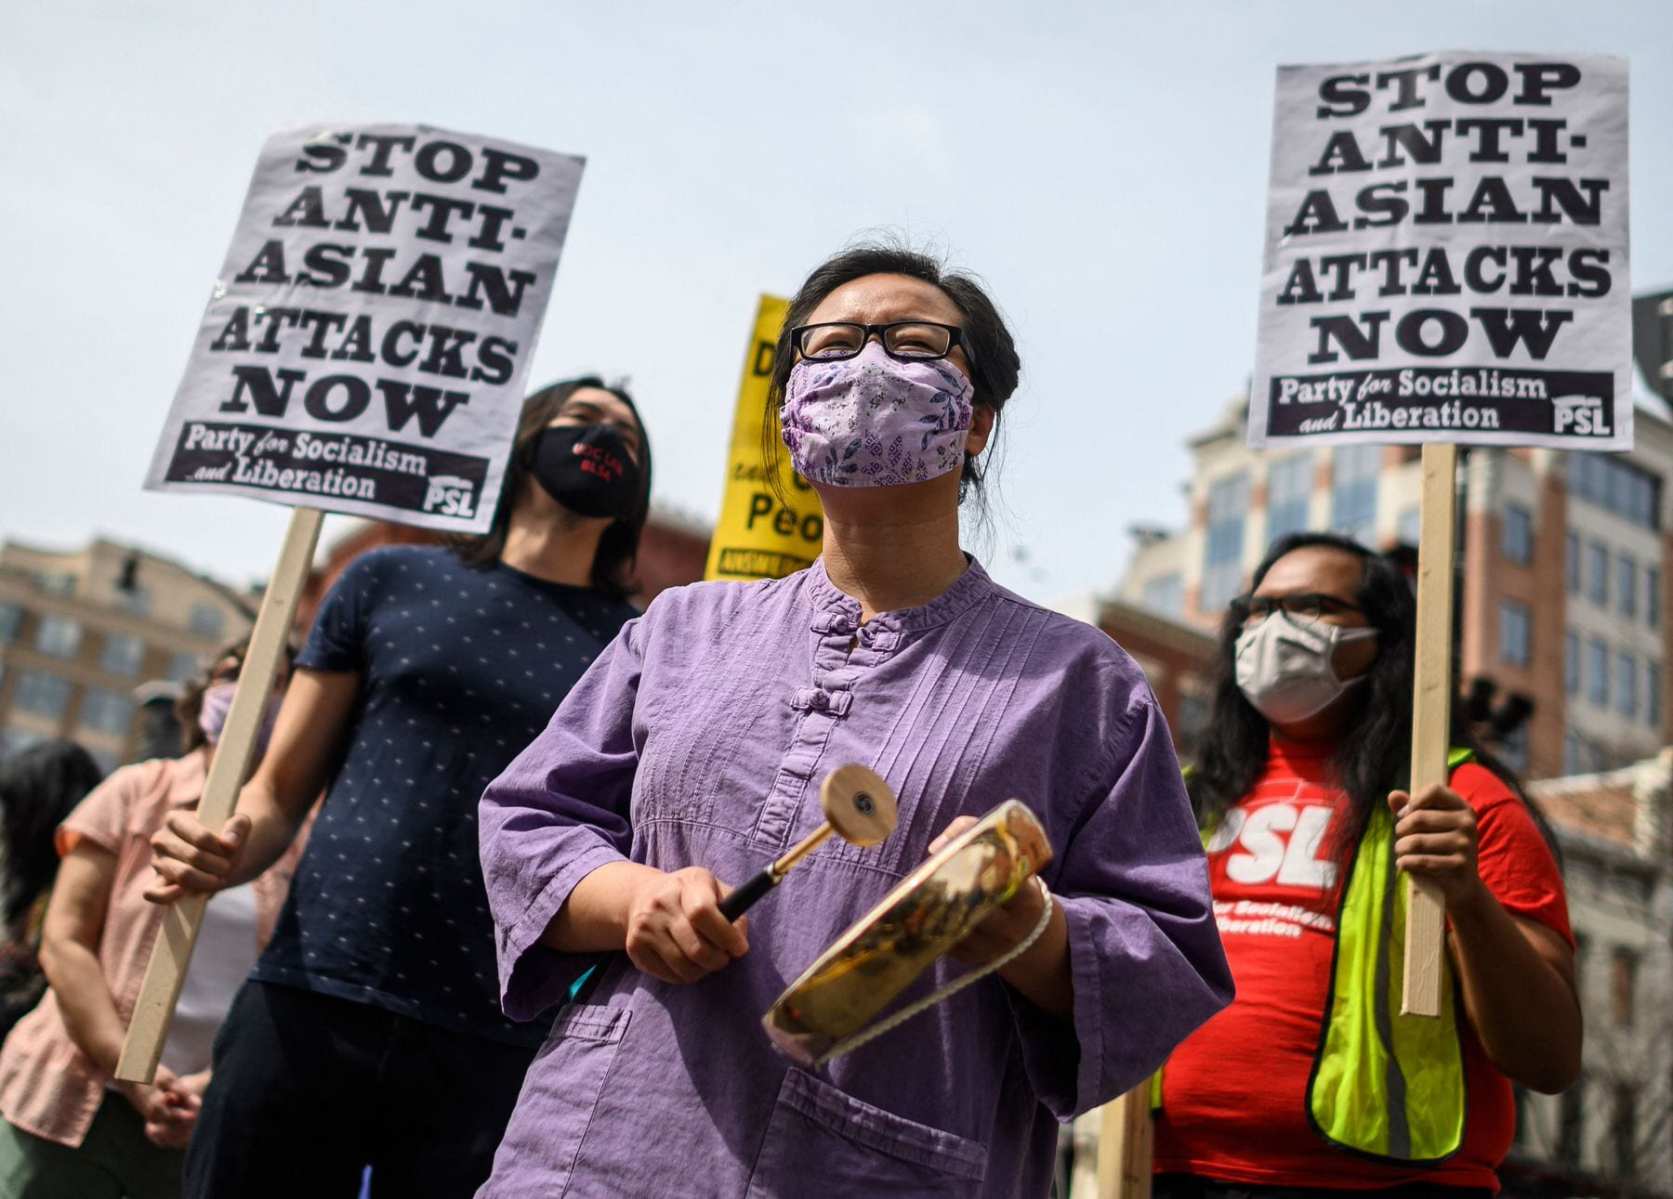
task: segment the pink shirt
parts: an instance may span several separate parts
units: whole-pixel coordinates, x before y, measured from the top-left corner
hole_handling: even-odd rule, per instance
[[[150,839],[170,812],[195,808],[205,782],[205,756],[197,751],[180,759],[150,761],[120,768],[78,806],[58,829],[58,853],[66,855],[84,841],[110,851],[117,857],[112,889],[98,951],[101,968],[122,1021],[130,1020],[164,910],[142,896],[154,880]],[[78,1048],[68,1033],[56,994],[50,988],[38,1006],[18,1023],[0,1051],[0,1116],[23,1131],[72,1147],[80,1147],[111,1079]],[[271,932],[304,837],[299,836],[284,858],[255,882],[260,937],[264,941]]]

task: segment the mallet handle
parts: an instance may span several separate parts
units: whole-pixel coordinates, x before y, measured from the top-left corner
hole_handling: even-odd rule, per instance
[[[733,922],[777,885],[781,876],[774,873],[773,867],[768,866],[726,896],[719,905],[720,912],[728,922]]]
[[[729,894],[719,905],[719,910],[728,921],[734,921],[779,883],[789,870],[833,833],[833,826],[827,821],[762,871]]]

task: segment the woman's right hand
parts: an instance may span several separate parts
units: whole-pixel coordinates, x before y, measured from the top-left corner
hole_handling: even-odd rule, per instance
[[[720,912],[719,903],[730,890],[703,867],[691,867],[649,876],[635,889],[627,909],[626,953],[637,968],[668,983],[691,983],[722,968],[748,952],[746,917],[730,923]]]
[[[192,813],[176,812],[169,816],[163,828],[152,837],[153,867],[160,880],[143,894],[148,901],[161,904],[172,903],[188,892],[213,893],[227,887],[242,860],[251,825],[250,817],[242,814],[234,814],[218,833],[210,832]]]
[[[196,1115],[195,1110],[188,1114],[177,1113],[173,1107],[174,1090],[182,1082],[167,1067],[158,1065],[152,1084],[118,1080],[113,1084],[139,1115],[145,1127],[145,1134],[152,1143],[164,1148],[184,1148]]]

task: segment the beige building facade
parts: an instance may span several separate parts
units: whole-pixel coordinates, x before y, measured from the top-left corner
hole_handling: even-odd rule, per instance
[[[135,688],[155,680],[183,681],[202,668],[208,655],[228,640],[246,634],[253,620],[255,600],[167,558],[101,538],[81,549],[64,551],[11,542],[0,544],[0,751],[8,751],[47,737],[67,737],[82,743],[107,770],[131,758],[140,747]]]

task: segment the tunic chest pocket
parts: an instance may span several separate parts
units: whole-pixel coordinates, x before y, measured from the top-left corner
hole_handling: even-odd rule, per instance
[[[960,1196],[972,1193],[985,1175],[988,1151],[984,1144],[907,1119],[861,1101],[801,1070],[790,1069],[785,1076],[747,1192],[748,1199],[759,1199],[809,1193],[810,1185],[820,1193],[836,1195],[907,1194],[918,1196]]]

